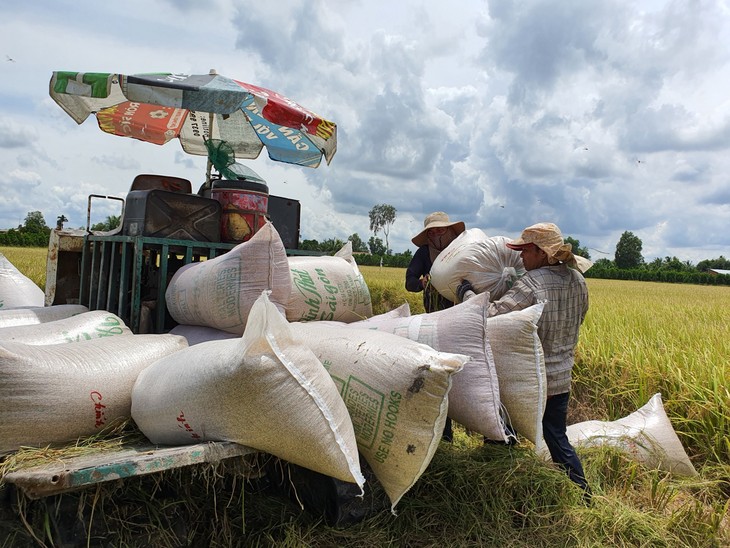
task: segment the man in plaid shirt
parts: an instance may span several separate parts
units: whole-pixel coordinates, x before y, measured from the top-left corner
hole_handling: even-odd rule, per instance
[[[547,377],[547,403],[542,423],[544,438],[553,460],[566,470],[571,480],[584,489],[586,499],[590,499],[590,489],[585,478],[582,465],[567,436],[567,412],[575,348],[578,342],[580,328],[588,309],[588,291],[581,271],[585,271],[591,263],[583,258],[574,256],[571,244],[565,244],[559,228],[551,223],[538,223],[525,229],[516,241],[505,244],[511,249],[519,251],[527,273],[499,300],[489,304],[489,316],[507,313],[511,311],[524,309],[539,302],[545,302],[543,313],[538,323],[538,333],[544,352]],[[456,292],[461,301],[473,295],[473,289],[468,281],[463,281]]]

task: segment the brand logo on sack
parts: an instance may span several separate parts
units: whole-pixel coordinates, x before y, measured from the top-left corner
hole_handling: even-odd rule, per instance
[[[194,439],[201,439],[201,436],[195,432],[193,428],[186,419],[183,411],[180,412],[176,419],[178,423],[178,427],[184,430]]]
[[[91,401],[94,403],[95,425],[96,428],[99,428],[105,425],[106,419],[105,412],[106,406],[102,402],[103,397],[101,393],[97,391],[92,391],[90,394]]]

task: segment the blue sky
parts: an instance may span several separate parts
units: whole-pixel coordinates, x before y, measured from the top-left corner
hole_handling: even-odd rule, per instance
[[[620,235],[629,230],[642,239],[645,259],[668,256],[693,261],[730,255],[730,47],[730,4],[726,1],[647,1],[465,0],[457,3],[326,0],[243,3],[236,0],[134,0],[123,3],[44,0],[0,5],[0,183],[0,228],[18,226],[29,211],[41,210],[50,226],[63,213],[71,226],[85,226],[88,194],[125,196],[135,174],[158,173],[189,178],[196,189],[205,179],[205,158],[185,155],[176,140],[161,147],[101,133],[92,118],[78,126],[48,97],[48,83],[54,70],[136,73],[156,71],[205,74],[212,68],[225,75],[278,91],[338,125],[338,151],[331,164],[312,170],[273,162],[264,156],[246,163],[267,180],[271,194],[300,200],[303,239],[346,238],[356,231],[365,241],[370,237],[368,212],[378,202],[394,205],[398,216],[388,239],[394,252],[414,249],[409,239],[420,230],[425,214],[438,209],[488,234],[516,237],[524,226],[550,220],[591,250],[592,258],[612,257]]]

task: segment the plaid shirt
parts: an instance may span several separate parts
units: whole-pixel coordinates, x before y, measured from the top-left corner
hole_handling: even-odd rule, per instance
[[[489,315],[492,316],[526,308],[539,302],[546,302],[543,313],[538,322],[538,334],[544,350],[547,378],[547,393],[548,397],[569,391],[575,350],[579,336],[579,329],[588,310],[588,291],[583,277],[578,271],[563,264],[558,264],[528,271],[501,299],[489,304]]]

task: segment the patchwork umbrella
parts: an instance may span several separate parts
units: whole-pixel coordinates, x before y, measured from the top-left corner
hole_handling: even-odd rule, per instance
[[[208,140],[224,141],[238,159],[256,159],[264,147],[272,160],[314,168],[319,165],[323,155],[328,165],[336,152],[336,125],[274,91],[222,76],[213,71],[206,75],[194,75],[163,73],[130,75],[57,71],[53,73],[50,83],[50,96],[80,125],[91,113],[95,114],[100,128],[107,133],[134,138],[161,145],[177,137],[185,153],[208,156]]]

